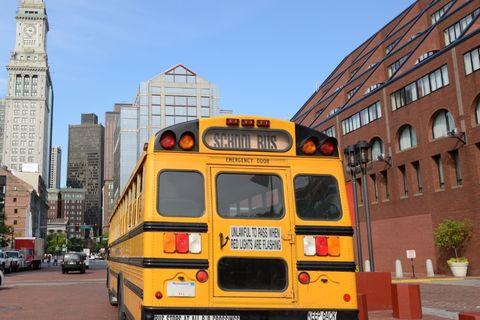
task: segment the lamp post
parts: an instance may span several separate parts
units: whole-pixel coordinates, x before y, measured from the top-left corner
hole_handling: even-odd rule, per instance
[[[357,193],[356,178],[356,170],[358,163],[355,151],[355,146],[351,145],[344,149],[345,158],[347,162],[347,166],[350,172],[352,179],[352,183],[354,203],[355,224],[355,228],[357,249],[357,264],[358,262],[360,272],[363,272],[363,258],[361,238],[360,217],[358,207]]]
[[[367,165],[369,161],[369,154],[370,144],[366,141],[361,140],[355,145],[355,149],[357,156],[358,161],[361,169],[363,185],[364,200],[366,220],[367,235],[368,251],[370,267],[370,270],[374,272],[375,270],[373,247],[372,235],[371,228],[371,219],[369,198],[367,180]]]

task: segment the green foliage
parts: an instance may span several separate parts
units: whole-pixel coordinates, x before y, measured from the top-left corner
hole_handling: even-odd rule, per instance
[[[455,254],[455,258],[459,260],[458,254],[463,248],[466,244],[471,236],[472,232],[472,227],[470,221],[466,220],[461,221],[452,219],[444,219],[434,230],[435,242],[437,246],[449,250],[453,250]]]
[[[57,253],[57,254],[61,253],[62,249],[62,245],[66,244],[68,248],[69,241],[67,240],[66,239],[66,235],[62,233],[60,234],[51,234],[47,236],[46,243],[46,253],[54,254]]]
[[[3,219],[0,219],[0,247],[4,247],[7,246],[12,235],[12,227],[5,225]]]
[[[79,252],[83,251],[84,245],[84,240],[82,239],[72,237],[72,238],[69,239],[69,245],[67,245],[68,250],[70,251],[74,251]]]
[[[465,257],[461,257],[459,258],[450,258],[447,262],[447,264],[456,263],[467,263],[468,265],[468,259]]]

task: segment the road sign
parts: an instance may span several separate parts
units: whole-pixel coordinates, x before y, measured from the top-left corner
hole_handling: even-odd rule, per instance
[[[408,259],[415,259],[416,257],[416,251],[414,250],[406,250],[406,254]]]

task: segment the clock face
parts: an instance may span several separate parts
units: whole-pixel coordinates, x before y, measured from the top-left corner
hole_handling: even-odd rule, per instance
[[[36,28],[32,25],[27,25],[26,27],[25,25],[24,32],[26,35],[31,37],[32,36],[36,33]]]

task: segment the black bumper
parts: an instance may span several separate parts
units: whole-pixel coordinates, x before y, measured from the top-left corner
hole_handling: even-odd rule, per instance
[[[271,310],[263,309],[198,309],[191,308],[187,309],[177,309],[149,307],[142,307],[142,320],[358,320],[358,310],[306,309],[275,309]]]

